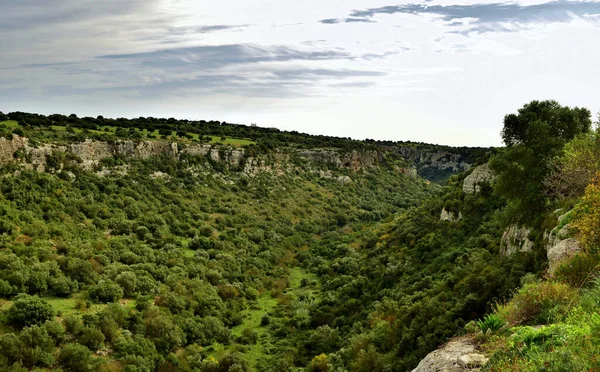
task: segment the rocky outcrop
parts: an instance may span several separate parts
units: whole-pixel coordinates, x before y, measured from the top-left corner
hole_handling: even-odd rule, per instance
[[[480,191],[481,187],[481,183],[491,182],[494,176],[487,163],[477,167],[473,169],[472,173],[466,177],[463,182],[463,191],[466,193],[476,193]]]
[[[419,175],[426,176],[433,174],[445,174],[446,176],[441,178],[446,178],[455,173],[463,172],[471,168],[473,163],[466,160],[464,156],[459,152],[448,151],[425,147],[391,146],[388,148],[402,157],[407,162],[415,165]]]
[[[583,250],[583,248],[578,240],[572,236],[575,234],[569,224],[561,224],[568,214],[567,212],[558,218],[558,226],[545,235],[546,241],[547,258],[549,263],[549,271],[551,274],[563,260],[572,256]]]
[[[11,140],[1,137],[0,140],[0,163],[5,163],[13,161],[15,152],[28,146],[28,139],[17,135],[13,134]]]
[[[368,168],[373,168],[378,166],[383,163],[384,157],[382,153],[376,150],[354,151],[347,153],[340,153],[339,151],[324,149],[318,149],[314,150],[302,150],[298,151],[298,155],[311,161],[321,163],[331,164],[339,168],[348,168],[355,172]]]
[[[470,338],[465,337],[457,338],[450,341],[437,350],[432,352],[426,356],[412,372],[447,372],[476,371],[487,363],[488,359],[482,354],[478,352],[476,347]]]
[[[455,213],[450,211],[450,212],[443,208],[441,213],[440,218],[441,221],[454,222],[460,221],[463,217],[461,212],[459,210],[458,214]]]
[[[511,225],[503,234],[501,241],[500,251],[502,255],[509,256],[515,253],[520,252],[530,252],[533,248],[533,242],[529,238],[530,230],[524,227],[520,227],[516,225]]]
[[[410,167],[403,167],[398,169],[398,172],[408,177],[415,178],[418,176],[418,172],[416,167],[412,166],[413,167],[409,166]]]
[[[156,155],[165,155],[184,159],[186,155],[206,157],[213,162],[221,163],[229,167],[234,167],[242,171],[244,175],[252,177],[261,172],[274,172],[281,174],[292,170],[297,166],[290,163],[291,157],[303,158],[310,169],[312,163],[324,163],[333,165],[337,168],[357,172],[382,165],[385,161],[383,153],[373,150],[344,152],[340,150],[325,149],[305,150],[285,149],[284,151],[276,150],[266,155],[248,156],[244,148],[240,148],[220,145],[201,144],[183,145],[174,142],[164,141],[134,141],[124,140],[109,142],[87,140],[79,143],[72,143],[66,146],[51,144],[47,144],[37,147],[30,146],[27,138],[14,135],[11,140],[0,138],[0,163],[19,162],[26,168],[45,171],[48,157],[55,152],[69,153],[79,160],[80,166],[90,171],[104,159],[118,156],[130,158],[143,159]],[[352,178],[347,175],[338,175],[329,177],[344,185],[352,183]],[[408,165],[403,174],[411,176],[417,172]],[[17,156],[17,151],[22,151],[21,155]]]

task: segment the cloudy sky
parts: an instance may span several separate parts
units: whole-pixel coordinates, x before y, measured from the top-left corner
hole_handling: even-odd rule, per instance
[[[115,117],[153,116],[219,120],[346,137],[420,141],[453,145],[498,146],[503,116],[533,99],[555,99],[566,105],[584,106],[595,112],[600,109],[600,1],[544,1],[390,0],[218,0],[0,0],[0,112],[21,111]]]

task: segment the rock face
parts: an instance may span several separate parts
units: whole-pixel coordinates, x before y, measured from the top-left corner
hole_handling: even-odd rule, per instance
[[[460,172],[468,170],[472,165],[463,159],[462,154],[445,151],[425,151],[420,149],[409,147],[392,147],[392,150],[398,153],[407,161],[416,164],[419,169],[432,168],[443,170],[448,170],[452,172]]]
[[[476,167],[471,174],[466,177],[463,182],[463,191],[466,193],[475,193],[479,192],[481,188],[480,183],[491,182],[494,176],[487,163],[486,164]]]
[[[17,135],[13,135],[12,140],[8,140],[4,138],[0,138],[0,163],[6,163],[14,160],[14,153],[21,149],[27,147],[28,143],[28,139]]]
[[[300,156],[314,162],[332,164],[339,168],[345,167],[355,172],[363,169],[376,167],[384,162],[383,154],[378,151],[373,150],[359,151],[353,151],[349,153],[340,153],[334,150],[320,149],[314,150],[302,150],[298,152]]]
[[[475,345],[466,337],[454,339],[443,346],[427,355],[412,372],[447,372],[476,371],[485,364],[488,360],[484,355],[477,353]]]
[[[511,225],[503,234],[501,242],[500,250],[502,255],[509,256],[518,252],[528,252],[532,250],[533,246],[533,242],[529,238],[530,230],[524,227],[519,228],[517,225]]]
[[[441,221],[454,222],[460,221],[462,218],[462,213],[458,211],[458,215],[453,212],[449,212],[444,208],[443,208],[441,213],[440,218]]]
[[[583,250],[583,248],[578,240],[573,237],[573,231],[568,223],[561,227],[561,223],[568,213],[566,213],[558,218],[559,225],[549,233],[546,236],[547,242],[546,244],[547,256],[549,264],[549,270],[551,274],[562,261],[566,258],[570,257]]]
[[[0,164],[17,161],[27,168],[42,171],[46,171],[46,159],[55,152],[62,152],[71,154],[80,160],[80,166],[88,170],[92,169],[105,159],[117,156],[130,158],[143,159],[156,155],[165,155],[185,160],[186,155],[206,157],[211,161],[223,164],[229,167],[234,167],[251,177],[261,172],[276,172],[280,174],[290,171],[295,166],[290,164],[291,156],[303,159],[309,163],[317,163],[333,165],[337,168],[357,172],[367,169],[374,168],[385,164],[385,158],[384,153],[374,150],[344,152],[340,150],[326,149],[299,150],[295,149],[276,150],[266,155],[250,156],[246,153],[245,149],[220,145],[200,144],[183,145],[173,142],[157,140],[153,141],[137,141],[121,140],[113,142],[107,142],[87,140],[83,142],[61,146],[54,144],[45,144],[39,147],[31,147],[27,138],[14,135],[11,140],[0,138]],[[408,166],[397,173],[409,177],[416,177],[416,168]],[[351,177],[343,175],[335,178],[340,184],[345,185],[352,182]],[[23,154],[17,160],[15,153],[22,150]]]

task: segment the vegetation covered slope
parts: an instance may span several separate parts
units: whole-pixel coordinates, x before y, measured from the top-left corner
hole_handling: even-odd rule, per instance
[[[406,174],[408,156],[391,144],[302,136],[273,130],[275,142],[258,128],[233,126],[206,124],[153,119],[110,120],[107,127],[86,127],[92,120],[104,123],[104,118],[89,119],[13,114],[5,125],[6,137],[26,135],[38,152],[16,151],[15,162],[2,166],[0,222],[0,293],[2,300],[0,348],[0,365],[7,370],[38,368],[73,371],[110,370],[143,371],[410,371],[424,355],[492,310],[499,314],[479,323],[493,331],[483,333],[490,350],[500,350],[488,367],[501,370],[509,365],[527,366],[532,361],[508,340],[515,331],[499,332],[505,322],[515,327],[552,321],[587,322],[583,301],[578,314],[570,310],[579,300],[573,287],[590,281],[565,268],[554,272],[560,282],[537,282],[547,267],[544,232],[556,207],[571,208],[583,194],[553,193],[555,184],[571,191],[563,175],[593,161],[580,161],[578,154],[594,154],[596,139],[589,136],[589,112],[548,102],[527,104],[515,117],[507,116],[506,149],[495,152],[490,163],[498,178],[493,185],[480,184],[477,193],[463,193],[462,182],[466,174],[452,176],[443,187]],[[61,149],[89,138],[117,144],[122,140],[149,140],[161,128],[178,147],[216,137],[246,139],[245,153],[255,158],[278,155],[286,147],[288,167],[259,167],[257,172],[223,162],[224,157],[156,154],[142,158],[120,155],[84,167],[76,154]],[[313,149],[334,148],[341,152],[388,151],[389,156],[375,166],[356,168],[315,160]],[[529,225],[536,246],[530,251],[503,257],[500,245],[502,233],[511,222]],[[584,242],[595,242],[595,189],[591,185],[574,218]],[[506,302],[522,282],[526,294],[534,293],[535,313],[515,313],[528,302],[518,295]],[[46,173],[29,170],[30,155],[46,152]],[[572,264],[583,274],[595,262],[592,248]],[[442,209],[462,218],[449,221],[439,218]],[[574,335],[590,335],[591,327]],[[543,353],[552,346],[530,350]],[[217,154],[225,148],[213,146]]]
[[[18,164],[6,164],[2,170],[0,221],[2,248],[0,255],[0,287],[3,311],[0,362],[8,370],[37,367],[70,370],[227,370],[270,369],[269,360],[279,353],[281,336],[300,325],[310,327],[311,314],[300,306],[320,294],[320,278],[299,266],[299,256],[314,256],[327,241],[334,246],[389,217],[420,202],[437,191],[437,185],[397,173],[397,169],[385,166],[365,170],[348,182],[348,170],[297,160],[290,172],[264,171],[252,176],[204,157],[189,156],[180,160],[163,154],[142,159],[108,159],[92,170],[83,170],[77,158],[57,154],[47,159],[56,163],[45,173],[29,170]]]
[[[532,228],[532,236],[537,235],[544,253],[547,248],[551,266],[539,276],[527,275],[522,280],[522,287],[516,291],[509,301],[497,303],[492,312],[476,323],[469,324],[466,328],[480,344],[480,348],[491,357],[482,370],[489,371],[600,371],[599,337],[600,323],[600,251],[600,190],[598,180],[600,169],[600,136],[597,130],[590,130],[589,111],[578,109],[570,111],[554,102],[534,102],[522,109],[518,116],[507,118],[504,131],[508,148],[494,159],[497,169],[499,165],[523,170],[508,180],[508,172],[501,172],[497,190],[507,196],[509,203],[505,213],[506,220],[520,222]],[[553,256],[554,251],[562,245],[555,240],[558,233],[567,243],[560,257]],[[521,184],[521,191],[511,190],[511,185]],[[540,131],[546,133],[545,137],[539,136]]]

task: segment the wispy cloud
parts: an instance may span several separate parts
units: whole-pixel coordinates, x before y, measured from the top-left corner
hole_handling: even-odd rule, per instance
[[[284,46],[278,46],[270,47],[254,45],[236,45],[203,46],[167,49],[142,53],[126,54],[104,55],[97,58],[111,60],[125,60],[149,67],[207,69],[215,69],[230,65],[266,62],[311,61],[338,60],[343,59],[348,60],[355,59],[352,55],[342,51],[323,50],[319,51],[311,50],[300,50]]]
[[[345,18],[341,19],[337,18],[332,18],[330,19],[324,19],[319,21],[320,23],[325,24],[329,24],[348,23],[377,23],[374,20],[366,18]]]
[[[433,5],[429,3],[398,5],[380,7],[361,10],[354,10],[348,15],[354,19],[362,19],[369,22],[378,15],[387,14],[432,15],[438,16],[451,27],[456,28],[453,32],[467,34],[473,32],[477,33],[498,32],[511,32],[518,31],[532,24],[543,23],[562,23],[571,21],[575,17],[585,18],[591,15],[600,13],[600,2],[594,1],[576,1],[558,0],[539,4],[527,5],[511,2],[503,2],[483,4],[457,5]]]

